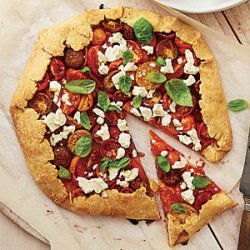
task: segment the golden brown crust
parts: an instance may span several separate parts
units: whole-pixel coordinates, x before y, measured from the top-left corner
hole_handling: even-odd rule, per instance
[[[117,7],[109,10],[93,10],[70,19],[64,22],[44,30],[40,34],[27,64],[23,75],[20,80],[12,99],[10,110],[16,129],[17,136],[23,149],[27,164],[34,179],[45,193],[54,201],[69,209],[82,214],[106,214],[139,219],[159,219],[156,203],[154,198],[149,198],[142,190],[130,195],[110,192],[110,198],[104,200],[100,196],[96,195],[86,200],[85,198],[75,198],[71,204],[68,195],[62,183],[57,177],[57,171],[54,165],[48,162],[54,158],[52,149],[48,141],[44,139],[45,129],[45,124],[40,120],[38,120],[38,115],[34,110],[26,108],[27,100],[31,100],[36,90],[35,82],[42,79],[50,62],[51,56],[62,56],[66,45],[76,50],[80,50],[84,46],[88,45],[92,38],[92,34],[91,25],[99,23],[104,17],[115,19],[120,18],[125,22],[131,25],[140,17],[143,16],[149,20],[154,26],[156,31],[163,31],[167,32],[171,30],[176,31],[178,36],[182,39],[193,44],[197,55],[202,59],[214,62],[213,57],[197,31],[179,21],[175,18],[156,14],[148,11],[142,11],[121,7]],[[222,108],[225,106],[224,99],[216,67],[212,68],[212,72],[205,64],[201,69],[201,77],[204,82],[204,86],[201,92],[204,102],[201,102],[205,122],[208,126],[210,134],[217,137],[219,146],[216,150],[216,160],[220,159],[225,151],[229,150],[231,146],[228,143],[231,137],[227,134],[230,128],[227,112],[222,112],[217,122],[215,117],[210,115],[206,115],[204,110],[210,114],[211,106],[207,100],[209,98],[210,81],[212,81],[218,93],[218,95]],[[126,197],[131,201],[132,210],[126,213],[120,206],[120,212],[113,203],[112,198],[116,202],[120,201],[121,205],[129,209]],[[107,208],[108,212],[104,212],[103,206],[96,210],[92,209],[90,200],[94,204],[98,201],[103,202]],[[140,199],[140,204],[144,204],[145,208],[144,215],[139,205],[137,212],[131,197]],[[215,160],[211,153],[215,148],[211,146],[203,153],[208,160]],[[219,121],[223,121],[223,127],[229,128],[221,131],[221,127]],[[207,78],[206,72],[210,72],[215,77]],[[217,99],[213,102],[215,107],[219,102]],[[226,144],[224,138],[228,138]]]
[[[216,194],[205,204],[204,204],[199,212],[199,214],[195,211],[187,207],[187,212],[182,214],[178,214],[174,212],[167,213],[167,217],[166,226],[168,231],[169,239],[169,246],[173,246],[179,243],[184,243],[188,241],[192,235],[220,214],[226,210],[235,206],[237,204],[232,201],[230,197],[223,192]]]

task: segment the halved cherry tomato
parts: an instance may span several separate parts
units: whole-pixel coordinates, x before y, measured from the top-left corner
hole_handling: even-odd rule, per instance
[[[102,21],[101,22],[101,26],[106,30],[112,32],[117,32],[123,29],[123,23],[118,19],[116,20],[106,19]]]
[[[64,62],[57,58],[52,58],[49,66],[51,75],[51,79],[54,80],[58,81],[62,79],[64,77],[65,73],[65,67]]]
[[[164,109],[164,110],[168,110],[171,103],[171,100],[167,93],[166,92],[163,96],[162,101],[162,105]]]
[[[123,110],[124,110],[129,113],[130,113],[130,111],[133,107],[131,103],[132,102],[126,102],[124,106],[123,105]]]
[[[116,126],[110,126],[109,128],[110,136],[111,138],[116,139],[118,138],[121,132],[120,131]]]
[[[90,92],[90,94],[82,95],[81,99],[78,106],[77,105],[77,110],[82,111],[80,112],[84,112],[90,109],[91,107],[92,109],[93,103],[93,96]]]
[[[54,150],[54,164],[58,166],[61,166],[68,167],[71,161],[72,157],[72,156],[68,149],[64,146],[55,146],[53,152]]]
[[[168,153],[167,157],[170,164],[171,165],[173,165],[175,162],[180,160],[180,155],[181,155],[177,150],[173,150],[169,152]]]
[[[182,119],[180,118],[185,117],[191,114],[195,106],[197,101],[195,97],[196,96],[192,96],[192,101],[193,105],[192,107],[188,107],[177,105],[176,108],[176,112],[171,114],[171,115],[173,118]]]
[[[114,93],[116,89],[115,88],[114,84],[112,80],[113,75],[114,75],[119,72],[118,70],[114,70],[110,72],[109,73],[107,76],[105,76],[103,83],[103,85],[105,89],[106,90],[110,93]]]
[[[201,122],[198,128],[198,135],[201,140],[204,140],[211,139],[211,137],[209,135],[207,127],[205,123],[203,122]]]
[[[29,108],[33,108],[38,114],[43,115],[48,114],[52,109],[52,99],[45,94],[43,93],[36,93],[33,98],[34,99],[29,100],[28,105]]]
[[[116,126],[119,118],[119,116],[117,112],[118,111],[107,111],[105,114],[105,120],[107,124],[112,126]]]
[[[133,168],[137,168],[139,169],[139,173],[138,175],[140,178],[144,183],[148,183],[148,179],[144,169],[141,163],[138,159],[134,158],[131,158],[130,161],[130,166]]]
[[[164,39],[169,40],[173,39],[175,37],[175,33],[165,34],[167,33],[159,32],[154,33],[156,34],[156,36]]]
[[[86,172],[88,168],[86,166],[86,159],[82,158],[81,158],[77,161],[75,171],[75,176],[78,177],[85,177],[86,179],[87,175],[85,172]]]
[[[109,65],[109,69],[110,71],[117,70],[122,64],[123,66],[123,60],[121,59],[117,60],[116,60],[110,63]]]
[[[119,101],[126,102],[130,100],[129,96],[124,94],[123,92],[119,90],[120,91],[116,91],[113,96],[113,101],[117,102]]]
[[[157,92],[156,90],[153,94],[153,97],[149,99],[150,98],[143,98],[142,102],[143,106],[151,108],[153,108],[154,104],[159,103],[159,100],[160,102],[162,96],[161,92],[157,90]]]
[[[70,164],[69,170],[72,175],[75,175],[76,166],[78,162],[81,158],[78,156],[73,156],[73,157]]]
[[[105,42],[106,38],[106,34],[101,28],[97,28],[93,30],[93,36],[92,43],[95,45],[101,45]]]
[[[186,50],[187,49],[192,50],[192,45],[190,45],[190,44],[185,42],[179,38],[177,37],[175,37],[175,45],[179,48],[181,48]]]
[[[78,130],[76,131],[72,134],[70,135],[67,145],[68,149],[73,153],[75,153],[75,146],[78,140],[85,135],[90,135],[90,133],[88,131],[84,130]]]
[[[185,133],[190,130],[196,128],[196,123],[194,117],[191,115],[187,115],[189,116],[182,117],[181,122],[181,123],[183,127],[183,128],[182,132]]]
[[[147,79],[147,75],[152,72],[158,72],[160,71],[160,67],[154,62],[153,61],[149,62],[146,62],[139,66],[136,72],[136,80],[137,84],[141,87],[145,87],[146,90],[154,90],[158,89],[161,85],[161,83],[156,83],[152,82]]]
[[[97,45],[95,46],[90,47],[90,48],[88,52],[88,64],[93,74],[95,74],[97,76],[101,77],[100,73],[99,73],[98,69],[100,65],[100,63],[98,59],[98,51],[100,50],[100,46]]]
[[[65,89],[62,89],[59,95],[59,96],[61,99],[64,94],[68,94],[68,98],[71,105],[68,105],[64,102],[61,103],[61,107],[60,107],[62,110],[64,114],[68,115],[72,113],[77,107],[79,105],[80,99],[80,94],[74,94],[71,92]]]
[[[127,40],[127,45],[128,51],[129,49],[131,53],[132,51],[133,57],[132,62],[137,63],[141,62],[143,58],[143,54],[142,50],[138,44],[134,41],[130,40]]]
[[[65,50],[64,61],[67,67],[74,68],[76,69],[77,68],[81,67],[84,63],[84,52],[83,50],[75,51],[73,49],[69,48]]]
[[[169,58],[173,60],[173,59],[177,58],[178,54],[178,52],[177,48],[171,40],[163,39],[165,40],[163,40],[157,44],[156,51],[156,55],[165,58]]]
[[[46,72],[42,80],[37,82],[36,83],[38,88],[37,91],[40,91],[44,89],[48,86],[49,82],[50,81],[48,72]]]
[[[65,78],[67,82],[74,81],[72,80],[77,80],[86,79],[85,75],[79,70],[74,69],[70,68],[71,69],[67,69],[65,74]]]
[[[201,209],[202,205],[203,205],[208,202],[208,199],[209,201],[212,197],[214,195],[210,192],[202,192],[200,193],[195,197],[195,201],[193,206],[198,212]]]
[[[125,22],[124,25],[124,31],[123,35],[126,40],[134,40],[136,39],[133,28],[127,24]]]
[[[100,152],[102,156],[107,158],[111,160],[115,160],[117,155],[117,151],[119,147],[120,149],[120,145],[117,140],[113,139],[108,139],[110,140],[103,141],[100,149]]]
[[[181,58],[182,58],[182,62],[180,65],[177,60],[177,59],[173,61],[173,65],[174,73],[166,74],[167,78],[167,79],[180,78],[181,78],[181,77],[184,73],[184,67],[186,62],[186,58],[182,56],[183,57],[178,57]]]
[[[142,50],[142,52],[143,56],[141,61],[140,62],[140,63],[144,63],[149,61],[153,61],[154,60],[150,60],[149,57],[149,56],[145,50]]]

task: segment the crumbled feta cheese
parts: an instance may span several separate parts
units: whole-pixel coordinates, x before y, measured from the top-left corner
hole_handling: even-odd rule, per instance
[[[162,104],[155,103],[153,107],[153,117],[164,117],[167,113],[163,108]]]
[[[125,119],[118,119],[117,125],[119,129],[121,132],[126,131],[128,131],[128,128],[127,123]]]
[[[118,141],[123,148],[129,148],[130,146],[130,141],[131,137],[130,134],[122,132],[119,136]]]
[[[100,51],[98,51],[98,61],[102,63],[106,63],[107,61],[107,57]]]
[[[150,121],[150,120],[152,117],[152,110],[150,108],[142,107],[143,106],[139,107],[139,109],[144,119],[144,121]]]
[[[134,158],[138,156],[136,149],[133,149],[132,153],[132,157],[134,157]]]
[[[146,46],[142,46],[141,48],[146,51],[148,55],[155,53],[154,52],[154,47],[152,46],[144,45]]]
[[[181,123],[178,119],[173,119],[173,123],[177,131],[178,130],[179,131],[183,129],[183,127]]]
[[[194,190],[195,188],[195,187],[192,183],[192,182],[194,178],[194,177],[191,176],[191,172],[187,171],[185,171],[182,175],[184,181],[189,189]]]
[[[81,113],[78,111],[74,114],[74,118],[73,116],[74,120],[76,120],[78,124],[81,124],[80,117]]]
[[[98,166],[98,164],[94,164],[96,165],[93,165],[93,170],[95,170]]]
[[[187,79],[182,81],[187,85],[188,86],[189,86],[193,85],[196,81],[193,75],[189,75]]]
[[[192,140],[189,136],[185,135],[178,135],[179,141],[186,145],[188,145],[192,143]]]
[[[79,187],[82,189],[85,194],[86,194],[90,193],[94,191],[94,192],[99,194],[100,193],[104,190],[108,188],[108,186],[106,182],[101,178],[93,178],[88,180],[88,179],[82,177],[78,177],[77,179]]]
[[[116,182],[116,184],[122,187],[129,187],[129,183],[126,181],[122,181],[118,179]]]
[[[122,107],[124,103],[122,101],[118,101],[116,102],[111,102],[110,104],[115,106],[119,108],[120,110],[121,108]]]
[[[185,56],[187,61],[184,67],[184,73],[186,74],[190,74],[194,75],[198,73],[199,71],[199,67],[196,67],[194,64],[194,60],[192,52],[189,50],[185,50]]]
[[[154,95],[155,90],[149,90],[147,95],[146,98],[151,99],[149,98],[153,98],[153,93]]]
[[[197,133],[196,129],[193,129],[187,132],[187,133],[191,138],[194,145],[194,150],[197,151],[201,150],[201,144],[198,136]]]
[[[115,179],[117,177],[119,170],[118,168],[114,168],[110,167],[108,170],[109,172],[109,179],[110,181]]]
[[[172,102],[169,106],[170,111],[173,113],[177,112],[176,111],[176,105],[177,105],[173,100]]]
[[[132,95],[137,96],[146,97],[148,93],[148,92],[145,88],[145,87],[134,86],[133,90],[132,91]]]
[[[186,189],[187,186],[186,186],[185,182],[182,182],[180,186],[180,187],[182,190]]]
[[[138,168],[134,168],[130,170],[122,170],[120,174],[120,177],[124,176],[125,177],[125,181],[129,182],[134,180],[138,175],[139,174],[139,170]]]
[[[155,141],[157,140],[153,139],[150,141],[154,144],[157,142]]]
[[[96,135],[101,137],[103,139],[101,140],[106,140],[110,139],[110,135],[108,126],[106,123],[100,127],[102,128],[96,132]]]
[[[44,122],[47,125],[51,132],[55,131],[57,129],[62,126],[66,123],[66,117],[63,113],[61,109],[57,109],[57,111],[55,113],[51,112],[45,117]]]
[[[121,89],[120,88],[119,83],[120,76],[121,77],[126,75],[126,72],[124,71],[119,71],[119,72],[113,75],[111,79],[112,79],[112,81],[114,84],[117,90]]]
[[[168,151],[164,150],[162,151],[161,152],[161,156],[165,157],[166,155],[167,157]]]
[[[131,74],[130,77],[132,81],[136,79],[135,78],[133,74]]]
[[[194,195],[193,194],[193,190],[188,189],[188,190],[181,192],[181,195],[184,200],[188,203],[192,205],[194,203],[195,199]]]
[[[102,45],[102,48],[107,49],[107,47],[108,47],[106,43]]]
[[[118,32],[115,33],[114,32],[110,38],[109,37],[109,42],[112,44],[116,43],[124,47],[126,47],[127,43],[125,39],[123,37],[122,33]]]
[[[133,107],[130,111],[131,113],[138,117],[142,116],[141,115],[141,114],[138,109],[134,108]]]
[[[120,158],[124,157],[125,153],[125,149],[121,147],[119,149],[118,147],[116,159],[122,159]]]
[[[54,96],[53,101],[58,107],[62,104],[61,103],[59,100],[59,94],[61,90],[61,84],[59,82],[55,81],[50,81],[50,86],[49,88],[51,92],[54,92]]]
[[[149,66],[155,68],[156,66],[157,65],[153,62],[149,64]]]
[[[98,72],[102,75],[104,75],[108,74],[109,70],[109,67],[103,63],[102,62],[98,69]]]
[[[163,117],[162,116],[161,122],[162,126],[168,126],[171,122],[171,115],[167,114]]]
[[[69,126],[65,126],[63,127],[63,131],[62,131],[58,134],[54,134],[53,132],[50,138],[50,142],[52,146],[54,146],[60,141],[63,139],[67,139],[67,138],[69,134],[74,132],[75,130],[75,126],[73,125]]]
[[[194,173],[194,169],[192,167],[189,171],[192,173]]]
[[[66,105],[71,106],[72,106],[72,104],[69,100],[69,94],[68,93],[64,93],[61,98],[61,99]]]
[[[186,157],[180,156],[180,161],[177,161],[172,165],[172,169],[181,169],[185,167],[187,163],[187,160],[184,158]]]
[[[200,159],[199,158],[196,162],[196,166],[199,167],[203,167],[205,163],[204,160]]]
[[[104,122],[104,118],[102,117],[98,117],[96,121],[99,125],[102,125]]]
[[[136,71],[138,67],[136,66],[134,62],[130,62],[128,63],[124,66],[125,65],[121,65],[119,68],[119,70],[127,72],[128,71]]]
[[[167,58],[169,59],[165,59],[166,65],[161,67],[160,69],[160,73],[161,72],[164,74],[170,73],[174,73],[174,69],[173,68],[171,59]]]
[[[92,111],[98,116],[104,118],[105,116],[104,112],[100,109],[98,108],[94,108]]]
[[[180,56],[177,60],[178,65],[179,64],[182,64],[183,60]]]

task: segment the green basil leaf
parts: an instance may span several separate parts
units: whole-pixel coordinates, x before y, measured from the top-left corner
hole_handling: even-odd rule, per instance
[[[87,94],[91,93],[95,89],[96,83],[94,80],[88,79],[83,79],[81,80],[74,80],[69,82],[65,84],[65,88],[71,92],[77,94]]]
[[[111,160],[107,158],[104,158],[102,159],[103,163],[101,165],[100,170],[103,174],[104,172],[107,167],[111,168],[115,168],[120,169],[127,167],[130,163],[130,159],[126,157],[124,157],[118,160]]]
[[[248,108],[248,102],[246,100],[240,99],[234,99],[236,100],[231,100],[228,104],[229,111],[230,110],[234,112],[238,112],[244,110]]]
[[[166,157],[160,156],[157,157],[157,162],[160,168],[165,172],[169,172],[170,170],[170,164]]]
[[[113,110],[118,112],[119,114],[121,111],[117,106],[113,105],[109,105],[108,110],[112,110],[111,111]]]
[[[160,66],[166,66],[166,62],[164,58],[160,56],[159,55],[156,59],[156,63]]]
[[[197,175],[199,176],[195,176],[192,182],[192,183],[195,187],[200,188],[202,189],[206,187],[210,184],[211,184],[211,180],[206,176],[201,176]]]
[[[107,111],[110,104],[110,101],[108,95],[104,92],[103,91],[99,91],[98,94],[98,104],[101,109],[106,112]]]
[[[92,140],[90,135],[84,135],[84,136],[80,138],[77,142],[75,146],[75,151],[76,155],[81,157],[83,158],[87,156],[88,156],[91,151],[92,147]]]
[[[148,73],[146,77],[147,80],[155,83],[164,83],[167,79],[165,75],[161,73],[156,71],[151,71],[153,72]]]
[[[130,163],[130,159],[126,157],[123,157],[125,158],[120,158],[122,159],[118,160],[117,159],[118,163],[116,167],[117,168],[121,169],[127,167]]]
[[[132,52],[129,50],[127,50],[123,52],[123,63],[124,65],[131,61],[132,60],[134,56]]]
[[[181,106],[183,106],[192,107],[193,103],[192,102],[192,96],[189,88],[188,87],[182,80],[178,79],[172,79],[168,81],[167,81],[165,85],[166,90],[171,99],[176,103]]]
[[[103,174],[106,168],[110,162],[111,161],[107,158],[103,158],[102,161],[103,162],[100,167],[101,174],[102,172]]]
[[[122,92],[127,95],[130,91],[132,80],[130,77],[131,76],[126,75],[125,76],[121,76],[119,79],[119,86]]]
[[[139,108],[141,105],[142,101],[142,97],[139,95],[137,96],[135,96],[132,101],[132,104],[134,108]]]
[[[86,112],[82,112],[80,115],[80,120],[81,124],[83,127],[84,128],[88,130],[92,129],[91,128],[91,124],[88,114]]]
[[[148,44],[152,41],[153,37],[153,27],[151,23],[149,21],[142,17],[134,23],[133,27],[135,35],[138,41],[142,43]]]
[[[186,211],[185,207],[180,203],[176,203],[171,205],[171,210],[176,212],[179,213],[185,213]]]
[[[88,72],[86,73],[91,73],[91,69],[87,66],[86,66],[81,70],[83,73]]]
[[[60,170],[59,168],[58,173],[59,178],[66,179],[71,179],[71,175],[68,169],[64,168],[65,167],[60,166]]]

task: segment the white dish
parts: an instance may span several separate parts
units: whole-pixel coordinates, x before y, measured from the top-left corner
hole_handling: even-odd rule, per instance
[[[163,5],[188,13],[206,13],[220,11],[233,7],[247,1],[248,0],[197,0],[155,0],[155,2],[157,2]]]

